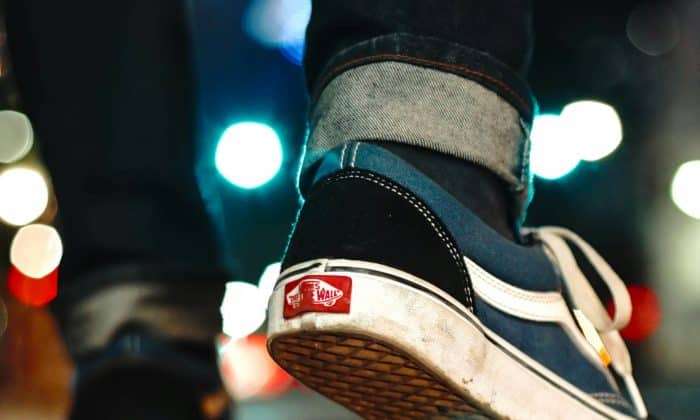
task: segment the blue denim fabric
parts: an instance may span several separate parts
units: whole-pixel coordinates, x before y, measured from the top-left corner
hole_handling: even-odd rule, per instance
[[[536,291],[560,291],[562,287],[560,278],[541,246],[518,245],[504,239],[477,218],[452,196],[409,164],[380,146],[356,142],[329,152],[316,168],[312,176],[315,182],[343,169],[352,168],[368,170],[388,178],[412,192],[426,204],[449,230],[463,255],[467,256],[493,275],[519,288]],[[515,318],[492,307],[477,297],[475,301],[475,313],[483,324],[529,356],[577,387],[596,398],[602,395],[605,401],[601,401],[632,416],[632,409],[609,382],[604,373],[586,359],[575,346],[561,327],[552,323],[539,323]]]
[[[400,143],[453,156],[489,170],[505,181],[512,196],[512,212],[517,221],[522,221],[533,193],[529,163],[529,132],[538,107],[525,79],[533,44],[530,0],[524,0],[445,0],[435,4],[421,0],[344,1],[338,0],[313,1],[311,20],[307,30],[304,66],[312,104],[309,122],[310,133],[303,163],[304,169],[333,147],[356,140],[371,140]]]
[[[478,82],[488,89],[497,93],[520,112],[521,118],[529,124],[537,108],[536,101],[526,82],[515,72],[489,54],[466,46],[453,43],[440,39],[406,33],[393,33],[362,41],[338,52],[326,65],[322,73],[322,77],[318,78],[311,92],[312,100],[316,101],[329,81],[344,71],[370,63],[385,61],[398,61],[451,73]]]
[[[337,146],[360,140],[369,140],[390,144],[402,144],[421,150],[433,151],[465,161],[486,169],[504,181],[504,188],[514,200],[514,215],[522,215],[529,201],[531,180],[528,162],[529,142],[517,109],[492,91],[478,83],[453,74],[402,62],[382,61],[345,70],[326,85],[309,115],[309,134],[303,167],[311,166],[328,151]]]
[[[527,86],[523,80],[528,68],[533,42],[530,0],[498,0],[488,1],[466,0],[442,0],[438,3],[421,0],[392,0],[372,1],[314,0],[311,19],[307,31],[307,46],[304,64],[309,92],[319,92],[327,80],[342,69],[373,61],[388,60],[401,60],[456,73],[482,83],[516,105],[526,121],[530,119],[535,107]]]

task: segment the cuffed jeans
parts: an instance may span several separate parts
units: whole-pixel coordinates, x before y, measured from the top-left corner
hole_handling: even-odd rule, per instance
[[[429,149],[457,157],[487,168],[505,181],[512,191],[514,214],[523,215],[531,197],[531,179],[528,162],[529,150],[528,138],[536,103],[524,79],[532,49],[531,7],[529,1],[486,1],[448,0],[436,2],[413,0],[354,1],[316,0],[307,33],[306,78],[313,104],[309,119],[310,134],[302,169],[308,170],[323,153],[339,145],[355,140],[366,140],[396,142]]]
[[[60,294],[55,308],[70,351],[75,355],[100,349],[119,326],[134,320],[180,340],[208,341],[220,328],[218,308],[226,277],[216,256],[215,239],[198,191],[194,171],[194,89],[190,40],[181,2],[168,0],[128,0],[116,2],[12,0],[7,2],[8,38],[23,104],[33,123],[59,199],[60,225],[65,247]],[[309,137],[303,167],[309,169],[326,150],[355,139],[397,142],[441,152],[481,165],[498,175],[510,186],[516,209],[522,214],[531,195],[527,137],[536,105],[524,79],[532,45],[529,1],[411,0],[316,0],[307,33],[305,75],[312,102]]]

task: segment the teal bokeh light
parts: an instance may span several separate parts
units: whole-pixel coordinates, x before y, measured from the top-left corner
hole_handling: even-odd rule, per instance
[[[216,149],[215,158],[215,165],[220,174],[232,184],[243,189],[254,189],[262,186],[271,180],[280,170],[283,159],[283,153],[280,138],[273,128],[265,124],[256,122],[240,122],[230,126],[222,133]]]

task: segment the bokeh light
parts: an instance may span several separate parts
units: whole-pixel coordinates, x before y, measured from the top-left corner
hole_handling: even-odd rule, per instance
[[[294,381],[270,356],[267,350],[265,335],[252,335],[239,340],[231,340],[227,337],[220,338],[218,344],[219,366],[222,379],[227,391],[238,400],[243,400],[254,397],[270,398],[281,394],[286,391],[293,385]]]
[[[700,159],[682,164],[676,172],[671,185],[671,197],[676,206],[684,213],[693,218],[700,219]]]
[[[11,163],[21,159],[31,150],[33,143],[33,132],[31,124],[28,118],[23,114],[19,112],[8,110],[4,110],[0,112],[0,162],[5,163]]]
[[[48,203],[48,188],[43,176],[36,171],[31,169],[18,167],[9,169],[0,174],[0,219],[9,224],[19,226],[24,225],[33,221],[43,214]]]
[[[28,305],[41,306],[51,301],[56,297],[58,289],[57,283],[58,269],[63,253],[63,246],[58,232],[51,226],[39,224],[32,224],[19,229],[15,235],[10,248],[10,267],[7,278],[8,289],[15,298]]]
[[[221,136],[216,150],[215,159],[216,166],[221,175],[234,185],[244,189],[253,189],[261,186],[271,180],[280,170],[283,158],[282,146],[279,137],[275,131],[269,125],[253,122],[242,122],[229,126]]]
[[[265,302],[267,302],[273,291],[275,285],[280,274],[281,264],[280,262],[274,262],[276,263],[269,264],[264,270],[260,278],[258,283],[258,287],[263,298]]]
[[[24,274],[33,278],[41,278],[53,272],[58,266],[61,260],[63,253],[63,246],[59,233],[51,226],[40,224],[33,224],[24,227],[18,230],[11,244],[10,251],[10,260],[11,264]]]
[[[311,2],[308,0],[297,0],[291,3],[297,3],[288,16],[283,25],[282,33],[284,41],[280,43],[278,47],[283,55],[291,62],[297,65],[301,64],[303,59],[305,44],[305,33],[311,14]]]
[[[630,320],[627,326],[620,331],[621,336],[625,339],[631,341],[640,341],[647,338],[656,331],[661,321],[661,306],[655,292],[649,287],[642,285],[631,285],[627,287],[632,305],[632,312]],[[614,313],[614,306],[612,302],[608,302],[607,308],[611,318]]]
[[[662,2],[643,2],[638,4],[629,16],[627,22],[626,30],[628,38],[635,47],[644,53],[652,56],[656,56],[664,54],[672,50],[678,43],[680,39],[680,26],[679,19],[670,7]]]
[[[302,40],[301,42],[281,45],[279,49],[283,56],[291,62],[297,65],[301,65],[303,60],[304,50],[304,43]]]
[[[222,331],[232,339],[237,339],[245,337],[260,329],[266,318],[266,302],[257,286],[246,282],[234,281],[226,284],[226,289],[223,301],[220,308],[223,321]]]
[[[562,119],[558,115],[548,114],[543,114],[535,117],[530,135],[531,141],[531,152],[530,159],[531,169],[534,174],[541,178],[553,180],[564,176],[576,168],[580,160],[577,153],[576,147],[571,140],[562,123]]]
[[[566,136],[575,143],[579,159],[593,161],[601,159],[609,155],[620,145],[623,135],[621,121],[613,106],[597,101],[584,100],[571,103],[564,107],[560,115]]]
[[[58,288],[58,268],[41,278],[35,278],[27,276],[21,272],[16,267],[11,266],[8,273],[7,280],[7,286],[10,294],[22,303],[33,306],[43,306],[51,301],[57,296]]]
[[[285,57],[295,64],[300,64],[302,59],[305,40],[305,31],[311,15],[311,0],[253,0],[245,13],[243,25],[245,31],[254,39],[266,46],[279,49]]]

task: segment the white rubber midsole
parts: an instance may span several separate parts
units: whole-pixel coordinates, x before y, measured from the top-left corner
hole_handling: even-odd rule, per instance
[[[268,340],[273,340],[277,336],[309,331],[318,332],[342,332],[360,334],[379,339],[406,352],[469,401],[474,402],[497,416],[518,419],[631,419],[582,392],[527,356],[483,326],[476,317],[449,295],[431,284],[407,273],[379,264],[348,260],[315,260],[291,267],[284,271],[269,301],[268,328]],[[285,284],[304,276],[321,273],[350,276],[352,280],[352,297],[349,313],[307,313],[285,320],[283,316]]]

